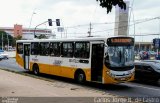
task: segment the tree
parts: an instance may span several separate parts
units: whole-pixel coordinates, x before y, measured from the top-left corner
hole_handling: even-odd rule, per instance
[[[13,45],[15,46],[16,45],[16,41],[19,40],[23,39],[21,38],[23,37],[19,35],[13,38]]]
[[[38,39],[47,39],[47,36],[43,34],[39,35],[41,36],[37,36]]]
[[[126,3],[122,0],[97,0],[95,1],[100,2],[100,6],[103,8],[106,8],[107,9],[107,13],[111,12],[113,6],[116,6],[118,3],[118,6],[122,9],[126,9]]]
[[[16,37],[13,38],[16,40],[21,40],[22,38],[23,37],[19,35]]]
[[[14,38],[10,35],[5,32],[5,31],[0,31],[0,48],[2,48],[2,41],[4,46],[7,46],[8,45],[8,40],[9,40],[9,46],[15,46],[16,43],[15,42]],[[2,36],[2,35],[4,35]],[[3,37],[3,38],[2,38]]]

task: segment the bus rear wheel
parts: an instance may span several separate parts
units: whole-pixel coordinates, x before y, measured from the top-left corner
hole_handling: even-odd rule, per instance
[[[76,82],[80,83],[84,83],[86,81],[86,77],[84,73],[85,72],[78,72],[77,74],[76,72],[75,80],[76,78]]]
[[[34,65],[33,66],[33,72],[35,75],[39,75],[39,68],[37,64],[36,64]]]

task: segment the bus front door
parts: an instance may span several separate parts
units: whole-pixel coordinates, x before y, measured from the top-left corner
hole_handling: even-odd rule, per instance
[[[24,69],[30,70],[29,69],[29,63],[30,49],[30,44],[24,44],[24,51],[23,49],[24,53],[23,51],[24,59]]]
[[[92,44],[92,48],[91,61],[91,81],[93,81],[102,82],[103,64],[104,50],[104,43],[102,43],[94,44],[96,43]]]

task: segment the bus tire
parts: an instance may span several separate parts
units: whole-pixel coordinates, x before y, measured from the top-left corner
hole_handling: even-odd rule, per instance
[[[75,78],[76,82],[80,83],[84,83],[86,81],[86,77],[85,74],[82,70],[77,70],[75,74]]]
[[[39,68],[37,64],[34,64],[33,67],[33,72],[35,75],[39,75]]]

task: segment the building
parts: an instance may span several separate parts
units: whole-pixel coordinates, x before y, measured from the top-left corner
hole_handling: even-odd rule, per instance
[[[39,29],[38,27],[35,31],[35,28],[23,28],[23,26],[21,25],[15,24],[14,27],[0,27],[0,30],[3,31],[4,31],[10,35],[14,37],[21,36],[22,36],[23,39],[33,39],[34,38],[34,34],[38,36],[41,35],[46,35],[47,37],[51,36],[55,37],[55,34],[52,34],[52,30],[48,29],[41,29],[43,28]]]
[[[153,50],[153,43],[151,42],[135,42],[135,52],[139,53],[137,52],[141,51],[149,51]]]

